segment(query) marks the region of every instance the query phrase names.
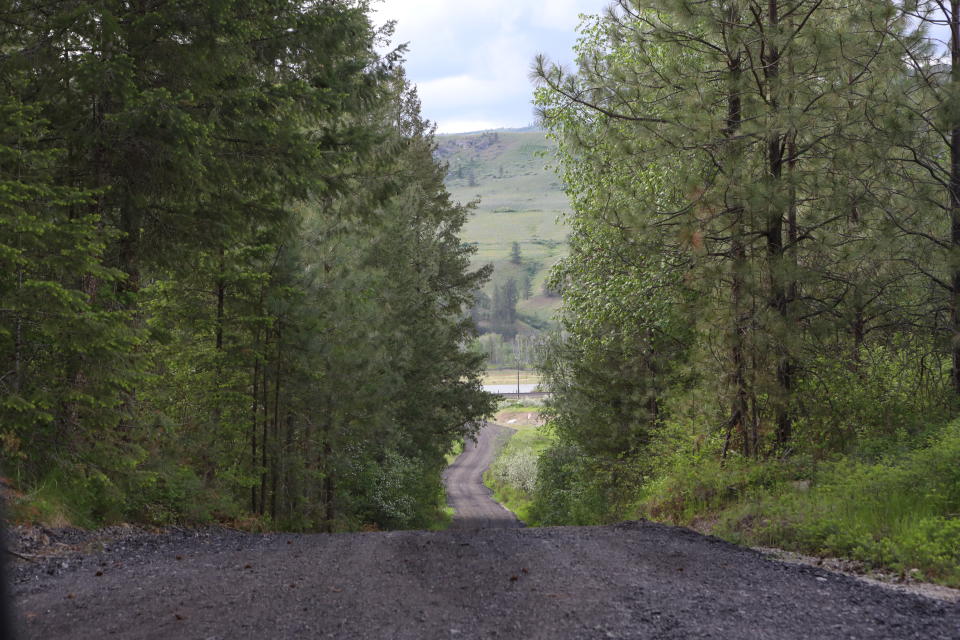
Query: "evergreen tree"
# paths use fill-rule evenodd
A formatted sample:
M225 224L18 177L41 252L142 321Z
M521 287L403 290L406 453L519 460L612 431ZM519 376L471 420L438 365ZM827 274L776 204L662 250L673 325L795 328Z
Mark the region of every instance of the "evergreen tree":
M0 318L0 362L4 363L0 379L1 453L20 464L31 479L55 465L72 465L81 456L92 456L102 463L115 455L109 430L116 421L118 392L123 390L132 365L128 352L136 344L133 334L125 328L126 318L122 313L99 310L98 301L86 285L92 278L107 283L119 282L121 274L100 264L106 241L99 216L82 211L93 195L56 182L56 170L63 152L45 145L50 133L38 118L37 109L26 106L15 95L23 87L16 74L6 74L5 100L0 106L0 252Z
M869 2L857 8L811 3L786 12L809 12L811 20L780 19L784 9L775 3L702 5L624 2L609 16L585 27L576 76L539 60L537 72L545 121L561 133L561 152L575 155L564 178L583 212L627 233L629 245L642 255L663 256L700 291L697 321L710 352L727 352L718 371L703 371L704 378L725 381L727 442L748 455L759 455L770 446L786 450L792 437L794 375L804 344L798 318L816 319L827 307L813 296L803 309L797 299L829 282L820 259L826 247L847 241L835 233L838 215L850 200L849 186L862 167L848 155L833 154L837 132L863 128L865 101L859 96L885 77L881 71L898 66L895 53L866 27L891 15L889 7ZM774 424L772 442L763 440L768 420ZM669 88L657 79L671 78Z
M493 332L500 334L508 339L512 339L516 333L516 324L517 318L516 305L519 300L519 293L514 278L509 278L501 285L495 285L492 304L491 319Z
M380 56L374 44L391 33L372 30L365 2L145 4L79 0L51 5L18 2L15 19L0 20L6 88L0 144L3 186L0 251L6 267L0 282L0 359L10 367L0 372L3 457L28 485L51 475L84 499L76 512L91 521L136 517L159 522L256 514L287 527L338 529L374 522L382 526L427 526L441 509L439 477L446 452L494 408L478 379L483 358L469 347L476 329L465 317L489 271L469 269L471 250L457 238L468 210L449 201L430 128L397 66L402 49Z
M522 263L522 259L520 247L519 242L514 241L511 246L510 262L515 265L519 265Z

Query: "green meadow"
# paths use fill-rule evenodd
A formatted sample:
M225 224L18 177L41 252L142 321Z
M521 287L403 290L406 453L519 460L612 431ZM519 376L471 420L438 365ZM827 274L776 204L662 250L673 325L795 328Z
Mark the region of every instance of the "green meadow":
M513 277L519 284L529 272L531 282L530 297L521 299L516 307L520 315L535 319L540 327L552 322L560 302L559 298L546 295L544 287L551 266L566 254L568 228L561 218L569 206L560 180L548 166L552 159L554 144L541 131L526 130L446 135L438 136L437 157L448 164L447 187L454 199L463 203L478 201L476 209L462 233L464 241L477 245L474 265L493 264L494 274L484 291L492 296L493 287ZM521 259L519 266L510 261L513 242L519 243ZM539 328L520 321L520 333L535 333Z

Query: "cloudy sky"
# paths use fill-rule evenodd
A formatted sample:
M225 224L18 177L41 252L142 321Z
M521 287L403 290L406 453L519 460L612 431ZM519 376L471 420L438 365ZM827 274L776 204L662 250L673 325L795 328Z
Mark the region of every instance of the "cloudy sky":
M395 42L409 42L406 66L408 76L418 87L425 116L436 123L441 134L505 127L522 127L534 122L529 71L534 55L542 52L555 60L567 63L572 60L571 48L576 38L575 30L581 13L598 14L609 4L608 0L382 0L374 3L374 19L379 25L391 19L397 21Z

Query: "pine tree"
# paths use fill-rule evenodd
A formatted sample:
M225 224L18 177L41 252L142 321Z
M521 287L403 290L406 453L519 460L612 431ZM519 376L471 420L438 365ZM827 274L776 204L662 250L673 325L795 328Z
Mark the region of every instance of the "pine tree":
M510 262L515 265L519 265L522 263L522 259L520 247L519 242L514 241L511 246Z
M64 152L47 144L50 135L34 108L24 105L15 95L24 86L15 72L4 75L8 83L0 109L0 263L0 317L0 362L4 362L0 385L0 411L3 427L0 437L4 457L15 460L33 481L50 469L53 459L62 464L76 462L79 456L92 456L102 462L116 454L108 429L116 422L118 393L124 389L132 364L127 352L134 347L134 337L127 329L124 314L99 310L97 298L85 287L90 278L109 284L119 282L121 274L100 264L105 244L100 217L83 211L93 194L57 183L57 168Z
M816 338L797 319L813 320L830 311L820 298L833 282L821 259L831 245L848 245L836 222L844 219L860 167L852 136L844 139L848 154L834 154L839 132L862 131L866 125L864 97L898 63L895 53L869 27L894 15L889 6L869 3L853 7L812 3L783 8L779 4L623 2L608 17L586 25L576 75L540 60L536 66L545 121L561 134L561 151L569 156L565 180L583 212L625 233L627 246L645 256L661 256L699 291L698 325L710 353L727 352L720 371L702 371L706 379L723 380L727 399L726 442L753 457L771 449L787 450L793 436L794 380L805 337ZM707 421L716 423L721 415L716 406Z

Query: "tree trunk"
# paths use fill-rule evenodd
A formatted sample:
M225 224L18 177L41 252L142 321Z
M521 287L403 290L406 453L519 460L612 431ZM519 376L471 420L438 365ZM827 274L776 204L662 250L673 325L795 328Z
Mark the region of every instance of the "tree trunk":
M335 490L335 486L334 475L332 471L332 448L328 440L324 446L325 468L324 483L325 527L327 531L332 532L336 515L334 494Z
M261 467L260 490L260 499L259 512L262 516L265 513L268 494L268 475L269 419L268 370L268 363L265 361L263 370L260 390L263 413L261 439ZM266 354L269 344L269 335L264 344L263 354Z
M784 158L786 135L780 131L774 130L767 133L768 180L770 185L766 227L767 252L770 288L768 298L768 304L775 317L772 335L775 345L777 394L773 397L776 419L776 448L781 451L785 449L791 436L792 422L789 410L792 381L792 365L788 341L790 332L786 280L784 275L785 255L783 236L784 211L778 195L783 186ZM768 0L767 24L764 30L765 37L764 76L768 107L774 123L779 122L780 97L779 76L781 57L777 41L779 34L778 0ZM788 216L793 204L789 201L786 208Z
M254 349L255 353L252 379L251 410L250 442L251 464L251 472L256 474L258 459L257 440L258 418L259 414L258 407L258 393L260 370L260 365L259 358L256 353L260 337L259 329L254 337ZM257 489L256 485L251 485L251 513L256 513L258 510Z
M271 472L271 504L270 508L271 518L275 521L277 517L279 467L283 459L283 453L280 449L279 443L280 419L281 375L281 366L283 354L282 349L282 323L278 322L277 337L276 363L274 381L274 398L272 427L273 437L273 456Z
M949 200L951 231L951 288L950 305L951 327L952 381L956 397L960 397L960 123L954 123L950 132L950 161ZM960 0L951 0L950 7L949 24L951 32L950 44L951 56L951 80L955 90L960 84Z
M750 431L747 418L748 404L748 393L746 383L745 347L749 317L745 309L744 274L746 267L746 254L742 226L743 207L738 203L726 205L732 216L730 257L732 262L731 269L731 368L730 377L733 389L731 413L723 455L727 454L731 433L741 432L743 455L752 455ZM726 136L731 145L741 125L742 111L740 92L741 61L739 53L730 58L729 64L730 80L730 91L728 95ZM728 154L734 163L738 161L736 149L729 149Z

